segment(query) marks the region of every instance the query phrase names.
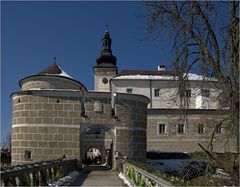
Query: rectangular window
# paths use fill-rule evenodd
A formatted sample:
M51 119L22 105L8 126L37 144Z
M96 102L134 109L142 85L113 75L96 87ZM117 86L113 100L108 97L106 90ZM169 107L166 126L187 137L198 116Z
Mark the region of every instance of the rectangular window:
M184 134L185 132L185 128L184 124L178 124L177 129L178 134Z
M202 124L198 124L198 134L203 134L204 132L204 125Z
M191 90L186 90L186 97L191 97Z
M24 154L25 160L31 160L32 159L32 155L30 150L25 150L25 156Z
M221 123L220 125L219 123L216 127L216 132L217 134L221 134L223 130L222 127Z
M159 97L160 96L159 92L160 90L159 89L155 89L154 91L154 95L155 97Z
M159 124L159 134L166 134L166 125L164 124Z
M132 88L127 88L126 92L127 90L127 93L131 94L133 90Z

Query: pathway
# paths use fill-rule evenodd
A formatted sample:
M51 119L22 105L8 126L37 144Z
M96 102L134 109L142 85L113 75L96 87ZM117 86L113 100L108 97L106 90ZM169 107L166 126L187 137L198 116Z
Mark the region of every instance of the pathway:
M126 186L123 182L118 176L118 172L115 172L107 170L84 170L80 175L70 186L86 186L90 187L103 186L107 186L111 187L116 186L122 186L120 187Z

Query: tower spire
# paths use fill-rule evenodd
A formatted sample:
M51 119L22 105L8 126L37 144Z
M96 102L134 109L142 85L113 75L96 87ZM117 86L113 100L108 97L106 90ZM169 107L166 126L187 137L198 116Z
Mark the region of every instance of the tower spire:
M98 56L96 60L97 62L95 66L96 67L115 67L116 65L116 57L112 54L111 45L112 41L108 30L108 25L106 25L106 28L104 36L102 40L102 49L99 56Z

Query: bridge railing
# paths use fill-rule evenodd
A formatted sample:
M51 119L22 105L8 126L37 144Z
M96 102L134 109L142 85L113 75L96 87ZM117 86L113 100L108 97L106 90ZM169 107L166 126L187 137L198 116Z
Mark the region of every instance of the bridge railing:
M66 174L71 171L77 169L77 159L67 160L62 160L58 159L60 160L45 161L41 162L22 165L19 165L10 167L2 168L0 172L1 174L1 186L45 186L53 183Z
M172 186L174 185L165 180L139 168L140 167L135 166L124 160L122 160L120 161L119 170L131 184L133 186L145 186L149 187L166 186Z

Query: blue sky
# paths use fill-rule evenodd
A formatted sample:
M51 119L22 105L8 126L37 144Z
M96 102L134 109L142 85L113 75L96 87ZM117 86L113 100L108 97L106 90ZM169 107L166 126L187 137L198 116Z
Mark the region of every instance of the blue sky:
M171 59L171 50L170 45L166 38L160 38L156 41L151 39L144 29L144 18L140 16L144 11L143 6L143 2L82 2L78 1L66 2L43 2L10 2L2 2L1 27L1 55L1 127L2 137L5 137L11 130L11 116L12 104L10 96L12 92L19 91L19 80L29 75L36 74L49 65L53 63L53 57L57 58L56 62L67 73L84 84L89 90L93 90L93 66L101 49L101 41L105 31L105 25L109 24L109 30L112 40L112 49L113 53L117 58L117 64L120 71L123 69L137 69L156 70L158 64L163 64L167 65Z

